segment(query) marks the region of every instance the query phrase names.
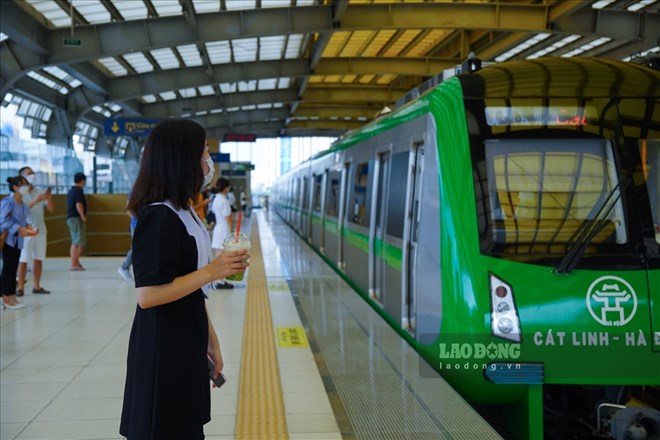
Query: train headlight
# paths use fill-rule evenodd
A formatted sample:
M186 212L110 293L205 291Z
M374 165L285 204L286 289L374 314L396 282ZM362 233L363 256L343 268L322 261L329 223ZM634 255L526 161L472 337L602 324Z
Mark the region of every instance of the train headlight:
M503 280L490 273L489 278L491 309L491 329L493 335L510 341L517 342L521 342L521 328L512 287Z

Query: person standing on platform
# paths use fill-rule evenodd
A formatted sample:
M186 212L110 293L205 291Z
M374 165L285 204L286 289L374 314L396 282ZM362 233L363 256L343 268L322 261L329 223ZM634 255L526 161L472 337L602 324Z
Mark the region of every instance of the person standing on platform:
M246 216L248 215L247 212L247 196L244 188L240 188L240 194L239 198L240 198L241 209Z
M85 243L87 212L86 198L83 191L86 181L86 177L83 173L79 172L74 175L74 184L67 194L67 225L69 229L71 240L70 254L71 260L71 271L80 271L85 270L79 260L83 250Z
M124 260L122 264L118 270L119 275L126 281L133 281L133 276L131 275L130 268L132 264L132 243L131 247L127 253ZM130 231L131 243L134 234L135 228L137 224L137 218L132 212L127 210L127 214L128 214L130 218L129 231ZM130 200L130 192L128 196ZM127 205L128 207L128 200Z
M23 196L28 193L28 182L21 175L7 178L7 181L11 194L0 201L0 230L8 232L2 250L2 260L3 264L0 276L0 293L2 297L1 308L13 310L25 308L24 304L19 303L16 297L16 280L21 250L23 246L24 237L37 235L38 231L28 225L28 216L29 208L23 201Z
M203 190L197 192L196 196L192 200L192 207L203 222L206 222L206 211L207 207L211 201L211 200L207 193Z
M50 294L51 292L40 285L43 266L43 262L46 256L47 240L47 230L44 215L44 208L48 209L51 214L54 210L54 204L52 199L51 188L49 187L44 191L39 193L35 191L34 184L36 176L33 170L29 167L24 167L19 170L19 174L27 180L29 191L23 198L23 202L29 207L28 223L39 232L35 237L28 236L24 238L24 245L21 252L18 270L18 287L16 291L16 296L23 296L25 287L26 277L28 262L32 261L33 281L33 286L32 293L37 294Z
M250 257L245 250L224 252L215 259L211 259L211 242L205 226L189 204L199 190L212 181L213 167L205 142L206 133L203 127L193 121L182 119L167 119L154 126L146 141L139 171L127 208L138 218L133 240L133 260L137 305L128 345L127 372L119 433L131 440L159 439L194 440L204 438L203 425L210 421L210 404L209 359L215 364L212 373L215 378L224 367L219 341L205 305L205 297L212 281L246 270L248 264L242 261Z
M212 247L217 255L221 254L223 250L223 243L225 238L232 231L232 212L227 195L232 190L228 179L221 177L216 184L217 193L211 206L211 210L214 214L216 221L213 231L212 240ZM234 284L228 283L223 279L214 285L214 289L230 289L234 288Z

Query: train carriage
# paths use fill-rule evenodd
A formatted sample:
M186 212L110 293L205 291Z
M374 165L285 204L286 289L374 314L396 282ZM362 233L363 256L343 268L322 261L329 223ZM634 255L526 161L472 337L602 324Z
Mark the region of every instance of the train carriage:
M637 65L601 59L577 58L551 58L503 63L446 80L415 101L345 137L330 149L281 177L274 190L275 210L336 268L406 340L472 404L499 404L516 438L542 438L544 421L547 435L560 438L575 427L555 420L557 416L591 421L594 429L618 439L643 431L648 438L660 438L659 401L632 411L625 407L630 400L656 396L660 378L660 73Z

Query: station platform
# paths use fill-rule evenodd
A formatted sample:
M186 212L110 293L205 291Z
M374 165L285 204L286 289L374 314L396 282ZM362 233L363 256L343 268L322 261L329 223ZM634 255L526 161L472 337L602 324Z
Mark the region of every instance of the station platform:
M207 305L221 344L228 383L219 389L212 389L212 420L205 427L206 439L268 440L403 439L454 439L481 440L502 438L438 375L430 370L407 343L341 279L315 252L276 216L255 210L251 224L244 227L253 239L252 263L244 281L231 290L212 291ZM83 257L84 272L70 272L68 258L50 258L45 261L42 285L53 292L49 295L32 295L29 273L23 310L0 312L0 439L121 439L118 432L124 385L128 339L136 305L133 284L122 280L117 273L122 258Z

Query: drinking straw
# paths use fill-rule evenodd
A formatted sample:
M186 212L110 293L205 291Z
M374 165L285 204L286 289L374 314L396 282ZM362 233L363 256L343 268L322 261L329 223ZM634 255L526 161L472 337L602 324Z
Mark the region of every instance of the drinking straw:
M242 216L242 214L240 211L238 214L237 222L236 241L238 244L239 239Z

